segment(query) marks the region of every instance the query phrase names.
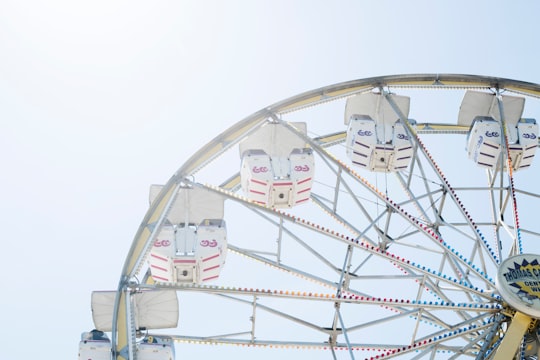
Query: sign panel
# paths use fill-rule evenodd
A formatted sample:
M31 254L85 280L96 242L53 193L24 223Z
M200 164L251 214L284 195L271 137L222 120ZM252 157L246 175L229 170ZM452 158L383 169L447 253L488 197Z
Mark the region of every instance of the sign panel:
M521 254L509 258L502 262L499 268L497 276L497 288L505 301L517 310L534 318L540 318L540 255L530 254Z

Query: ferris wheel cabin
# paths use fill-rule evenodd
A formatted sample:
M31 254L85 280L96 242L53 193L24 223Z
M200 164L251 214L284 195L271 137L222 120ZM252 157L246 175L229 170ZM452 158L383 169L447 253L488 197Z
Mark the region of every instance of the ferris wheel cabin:
M147 332L136 344L137 360L174 360L175 356L172 338L165 336L156 336L148 335L148 330L174 328L178 326L178 299L175 291L140 291L133 294L132 301L137 310L134 314L134 324L136 333L140 334ZM79 345L78 360L111 360L111 341L105 332L112 332L116 291L94 291L91 298L92 316L95 328L91 331L82 333Z
M409 112L410 98L405 96L399 96L391 94L387 95L390 100L382 93L363 93L347 99L345 111L345 125L347 125L347 154L354 165L376 172L392 172L401 171L407 168L412 158L413 148L410 137L406 129L404 122Z
M167 222L163 226L152 247L149 259L149 264L152 277L157 283L201 283L217 279L225 262L227 249L226 226L223 217L223 198L207 190L198 188L183 188L179 192L167 216ZM150 192L150 201L153 202L162 186L153 185Z
M494 94L471 91L466 91L459 111L458 124L470 126L467 142L467 149L468 157L481 167L495 170L504 159L507 145L513 171L515 171L529 167L533 160L538 144L538 125L535 119L523 119L522 115L526 98L509 96L502 96L498 97ZM504 163L505 170L508 164Z
M88 332L83 332L81 336L81 340L79 344L79 349L78 360L110 360L111 356L111 342L107 335L102 331L95 329Z
M314 158L312 149L308 148L306 142L290 130L277 123L268 123L253 134L240 143L241 167L240 175L243 192L251 201L274 208L290 208L308 201L310 197L314 171ZM306 133L306 123L292 123L302 134Z

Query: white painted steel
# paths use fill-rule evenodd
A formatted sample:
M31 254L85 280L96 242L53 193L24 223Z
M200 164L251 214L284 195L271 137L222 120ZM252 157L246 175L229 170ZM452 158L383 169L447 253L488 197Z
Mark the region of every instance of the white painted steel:
M178 358L190 343L239 345L237 358L241 358L244 346L267 348L314 349L310 357L428 359L489 358L504 336L512 310L501 298L494 281L501 260L521 252L540 253L540 225L534 213L540 202L536 182L539 166L534 160L530 167L515 174L481 168L467 158L466 143L467 125L457 124L461 100L466 90L489 93L504 91L526 99L523 117L538 118L540 85L506 79L470 75L428 74L390 76L351 81L307 92L270 106L237 123L194 154L172 177L157 196L141 225L128 254L119 284L119 290L133 289L176 290L179 298L180 320L178 329L167 332L177 343ZM174 198L175 187L181 185L213 192L226 199L223 218L227 221L227 231L229 254L218 282L212 285L184 284L157 284L151 281L145 261L158 232L148 227L153 223L160 227ZM240 186L239 144L267 124L289 131L312 149L316 168L309 203L279 211L250 201ZM414 151L409 166L401 172L372 172L353 166L347 156L346 127L343 123L347 97L373 91L382 94L411 139ZM407 116L393 99L397 95L411 98ZM117 324L118 333L127 334L128 343L136 342L135 334L130 337L128 320ZM307 132L292 125L306 122Z

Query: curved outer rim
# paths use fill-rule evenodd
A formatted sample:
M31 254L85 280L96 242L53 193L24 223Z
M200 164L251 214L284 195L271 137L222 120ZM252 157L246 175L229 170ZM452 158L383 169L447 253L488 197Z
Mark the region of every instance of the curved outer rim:
M163 194L174 184L188 176L204 162L212 156L212 150L216 148L216 145L224 143L230 136L244 129L249 128L266 119L272 114L278 114L292 111L315 103L345 96L361 91L365 91L373 88L389 86L433 86L442 88L459 86L468 87L482 87L515 90L531 96L540 96L540 84L536 84L527 82L503 78L475 75L453 74L405 74L366 78L336 84L320 88L297 95L276 103L258 111L230 127L204 146L187 160L174 174L162 191ZM130 275L134 268L128 264L133 263L132 258L136 247L136 242L154 211L151 207L145 216L139 229L126 259L121 278Z
M193 155L174 175L182 178L189 175L200 159L212 146L218 140L226 137L240 128L267 118L271 114L279 114L294 111L307 106L356 93L379 87L396 86L431 86L439 88L452 87L479 87L505 89L521 92L528 95L540 97L540 84L531 83L522 81L503 78L474 75L452 74L403 74L368 78L339 83L305 92L273 104L256 112L232 126Z
M380 87L399 86L444 88L469 87L503 89L519 92L525 95L536 97L540 97L540 85L522 81L496 77L477 75L455 74L401 74L366 78L338 83L302 93L288 98L260 110L234 124L201 148L186 161L173 175L169 180L146 213L138 229L124 263L118 286L114 309L113 324L113 348L119 351L121 346L129 343L130 332L129 313L118 314L122 295L143 259L149 247L147 232L152 222L159 228L160 222L156 223L156 217L165 204L174 194L173 189L187 177L208 162L239 134L243 136L256 125L272 116L290 112L309 106ZM126 323L118 324L118 318L124 319ZM129 312L128 308L122 307L123 311Z

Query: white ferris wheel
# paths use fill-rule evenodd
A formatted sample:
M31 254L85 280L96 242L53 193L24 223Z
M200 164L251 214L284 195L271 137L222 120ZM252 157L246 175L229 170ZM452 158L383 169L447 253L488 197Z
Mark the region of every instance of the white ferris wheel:
M349 359L538 359L540 346L540 232L537 147L540 85L514 80L482 76L445 74L420 74L376 77L340 83L300 94L265 108L231 126L189 158L164 185L151 185L149 207L125 260L117 291L95 291L92 295L92 314L96 330L82 335L79 359L180 359L185 346L231 346L240 355L245 351L275 352L270 357Z

